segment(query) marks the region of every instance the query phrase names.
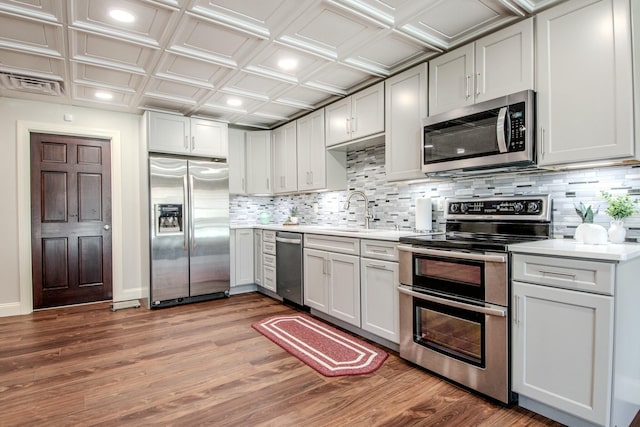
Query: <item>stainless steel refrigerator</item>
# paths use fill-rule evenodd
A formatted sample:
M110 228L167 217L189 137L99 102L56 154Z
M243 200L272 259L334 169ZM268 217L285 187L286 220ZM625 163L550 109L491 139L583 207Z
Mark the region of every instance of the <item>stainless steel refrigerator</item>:
M151 227L151 280L147 308L156 308L228 296L230 281L229 212L228 167L226 163L163 157L149 157L149 168Z

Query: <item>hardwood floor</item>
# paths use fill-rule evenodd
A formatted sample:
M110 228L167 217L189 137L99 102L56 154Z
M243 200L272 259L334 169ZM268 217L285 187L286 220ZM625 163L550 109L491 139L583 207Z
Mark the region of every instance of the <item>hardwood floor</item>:
M560 425L518 407L504 408L435 377L405 362L392 351L381 368L371 375L325 378L252 329L250 324L270 315L290 313L294 310L260 294L251 293L214 301L150 311L143 308L110 312L108 303L104 303L36 312L30 315L0 318L0 426L121 426L125 425L296 426L554 426Z

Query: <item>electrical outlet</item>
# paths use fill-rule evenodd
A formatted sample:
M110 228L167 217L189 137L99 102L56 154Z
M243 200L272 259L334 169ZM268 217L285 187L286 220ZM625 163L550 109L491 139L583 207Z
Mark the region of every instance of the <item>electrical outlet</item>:
M444 211L445 205L445 201L443 197L439 197L437 200L437 210L440 211Z

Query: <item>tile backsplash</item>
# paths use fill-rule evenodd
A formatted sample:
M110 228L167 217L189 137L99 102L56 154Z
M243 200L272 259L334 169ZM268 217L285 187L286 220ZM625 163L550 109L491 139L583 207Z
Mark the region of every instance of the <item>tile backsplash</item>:
M640 199L640 165L588 169L566 172L507 173L486 177L455 180L426 182L387 182L385 178L385 152L384 143L348 153L347 160L348 190L361 190L368 196L371 210L374 217L371 227L407 230L413 230L415 223L414 215L416 198L424 196L432 198L434 207L433 216L433 229L444 230L443 212L436 210L438 199L449 197L483 196L526 194L550 194L552 199L552 218L554 237L572 237L581 220L576 214L574 208L580 201L599 209L594 222L608 228L610 218L604 212L607 204L599 195L601 189L616 194L629 194ZM342 208L349 191L326 192L276 196L231 196L231 223L236 224L257 224L259 214L264 211L271 212L271 223L282 223L288 218L290 207L297 207L301 224L345 226L364 226L364 202L358 197L353 197L349 211ZM628 230L627 240L636 241L640 236L640 213L624 220Z

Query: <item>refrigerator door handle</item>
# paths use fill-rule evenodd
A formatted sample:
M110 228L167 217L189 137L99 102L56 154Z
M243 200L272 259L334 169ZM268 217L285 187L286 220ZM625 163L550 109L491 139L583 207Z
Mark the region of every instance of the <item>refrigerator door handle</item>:
M188 250L189 245L188 238L188 224L190 224L190 211L189 213L183 208L183 246L184 250ZM187 178L186 174L183 178L183 207L187 206L188 189Z
M196 244L194 224L195 223L194 218L194 214L193 199L192 195L194 186L194 177L189 171L189 190L188 195L189 217L189 230L191 245L191 250L195 250Z

